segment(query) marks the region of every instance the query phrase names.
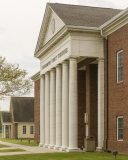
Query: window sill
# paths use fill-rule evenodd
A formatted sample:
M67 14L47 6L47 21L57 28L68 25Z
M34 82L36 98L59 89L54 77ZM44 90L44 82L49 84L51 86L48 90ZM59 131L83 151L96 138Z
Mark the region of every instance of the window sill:
M123 80L122 82L117 82L117 85L122 84L123 84Z

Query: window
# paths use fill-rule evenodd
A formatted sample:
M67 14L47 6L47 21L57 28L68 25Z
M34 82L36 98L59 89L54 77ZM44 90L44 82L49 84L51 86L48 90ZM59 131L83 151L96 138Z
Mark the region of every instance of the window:
M34 126L30 126L30 134L34 134Z
M23 134L26 134L26 125L23 125Z
M122 141L123 141L123 116L118 116L117 119L117 140Z
M40 137L40 124L38 124L38 134Z
M124 81L123 80L123 50L121 50L117 52L117 83Z
M38 106L40 106L40 90L38 90Z

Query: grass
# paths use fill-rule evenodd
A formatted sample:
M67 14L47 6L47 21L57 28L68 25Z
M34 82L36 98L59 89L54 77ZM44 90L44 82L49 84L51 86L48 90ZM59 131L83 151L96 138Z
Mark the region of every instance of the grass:
M12 139L0 138L0 141L11 143L24 145L29 146L37 146L39 145L35 142L33 141L35 140L30 140L30 145L28 141L29 140L22 140L22 143L21 140L17 139Z
M0 153L11 152L20 152L25 151L25 150L17 148L18 149L10 149L0 150Z
M0 133L0 137L2 137L2 133Z
M26 155L28 154L21 155L5 156L0 156L0 159L5 160L24 160L22 159L27 160L36 160L34 159L39 160L114 160L115 158L113 154L112 156L112 153L101 153L95 152L97 153L91 152L87 152L83 154L84 153L67 153L63 152L65 153L52 153L30 154ZM127 160L128 158L128 156L126 155L117 154L117 158L115 159L119 160Z
M4 148L11 147L6 145L1 144L0 143L0 148Z

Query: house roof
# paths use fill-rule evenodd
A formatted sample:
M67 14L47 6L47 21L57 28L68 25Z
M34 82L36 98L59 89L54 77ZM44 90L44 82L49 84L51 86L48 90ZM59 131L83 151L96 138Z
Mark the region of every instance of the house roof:
M34 122L34 97L12 97L11 100L13 111L14 122Z
M6 122L11 123L12 121L12 117L11 113L5 112L3 112L2 115L3 123Z
M66 25L82 26L91 27L99 27L112 18L122 11L122 10L117 9L103 8L95 7L85 6L64 4L54 3L48 3L48 4L51 8L61 19Z

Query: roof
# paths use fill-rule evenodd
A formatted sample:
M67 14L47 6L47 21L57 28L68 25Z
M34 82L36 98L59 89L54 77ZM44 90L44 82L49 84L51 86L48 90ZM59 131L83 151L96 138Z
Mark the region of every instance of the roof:
M52 9L61 19L66 25L82 26L91 27L99 27L112 18L122 11L123 10L107 8L93 7L88 6L72 5L66 4L52 3L48 3L48 4Z
M36 80L40 79L40 71L39 71L30 77L33 81L38 81Z
M34 122L34 97L12 97L11 100L13 111L14 122Z
M12 117L11 113L5 112L3 112L2 115L3 123L6 122L11 123L12 121Z

